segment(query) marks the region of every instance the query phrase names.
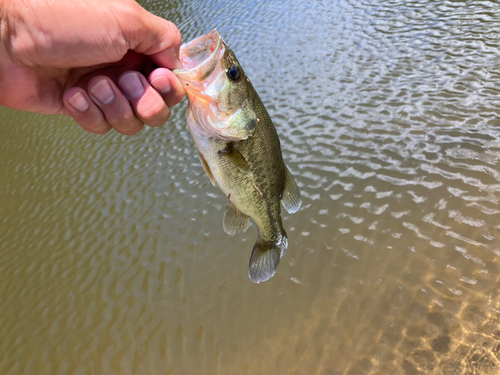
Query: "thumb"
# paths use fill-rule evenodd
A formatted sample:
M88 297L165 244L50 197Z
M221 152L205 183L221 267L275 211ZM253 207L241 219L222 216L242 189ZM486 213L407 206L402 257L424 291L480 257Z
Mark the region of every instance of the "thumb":
M137 4L138 9L136 14L138 22L128 22L123 27L124 36L129 44L131 50L151 57L154 63L161 67L171 69L182 68L179 58L179 50L181 42L181 34L177 27L171 22L152 14Z

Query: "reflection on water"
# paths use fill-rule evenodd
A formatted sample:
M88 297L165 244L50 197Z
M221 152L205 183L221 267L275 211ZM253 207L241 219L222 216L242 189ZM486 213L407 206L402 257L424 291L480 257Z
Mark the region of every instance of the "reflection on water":
M142 5L178 24L185 41L217 27L236 53L270 111L281 137L284 157L302 191L304 206L297 214L284 216L291 247L273 280L254 286L247 278L247 264L256 230L232 237L225 236L221 224L225 199L205 176L184 122L185 103L178 107L168 125L127 138L115 133L102 137L84 133L68 119L0 110L0 239L0 374L497 374L500 370L500 213L499 54L500 15L496 1L297 1L286 2L183 2L144 1Z

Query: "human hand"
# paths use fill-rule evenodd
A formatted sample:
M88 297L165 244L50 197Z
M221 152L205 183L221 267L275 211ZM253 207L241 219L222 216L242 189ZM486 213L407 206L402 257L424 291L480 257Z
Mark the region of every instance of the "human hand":
M98 134L105 134L112 128L125 135L137 134L145 124L155 127L164 124L170 115L170 108L181 101L184 96L184 90L171 69L181 67L179 59L180 34L175 25L148 12L132 0L0 0L0 105L23 110L48 114L65 114L71 116L84 130Z

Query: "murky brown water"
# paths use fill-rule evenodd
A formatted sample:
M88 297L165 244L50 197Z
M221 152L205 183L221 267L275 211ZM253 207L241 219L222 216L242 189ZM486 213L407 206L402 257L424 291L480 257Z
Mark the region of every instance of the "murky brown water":
M297 214L284 216L291 247L272 281L257 286L247 277L247 265L256 232L253 226L246 234L228 238L221 226L225 199L204 174L184 121L185 103L177 108L169 125L128 138L113 133L103 137L87 134L66 118L41 116L0 109L0 374L321 374L500 374L500 118L500 6L494 1L290 1L284 2L142 2L149 9L177 23L186 41L217 27L238 56L273 117L281 137L284 157L302 190L304 205Z

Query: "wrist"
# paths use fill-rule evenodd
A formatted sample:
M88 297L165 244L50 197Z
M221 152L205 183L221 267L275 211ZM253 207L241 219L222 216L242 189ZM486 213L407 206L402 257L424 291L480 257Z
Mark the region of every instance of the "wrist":
M13 87L14 81L12 73L16 70L16 64L11 54L12 28L14 19L13 15L16 7L21 3L25 2L22 0L0 0L0 105L11 107L15 107L12 102L13 92Z
M1 47L5 47L5 39L8 38L9 32L9 15L11 12L12 5L12 0L0 0L0 37Z
M7 57L8 47L10 43L11 28L12 20L11 14L14 7L14 0L0 0L0 67L4 63Z
M5 93L6 95L5 84L6 74L8 62L10 59L7 53L6 43L9 38L8 25L8 10L7 12L9 6L7 0L0 0L0 105L5 105Z
M7 9L8 7L7 0L0 0L0 51L5 48L4 47L5 45L4 40L5 35L6 37L8 25L7 16Z

